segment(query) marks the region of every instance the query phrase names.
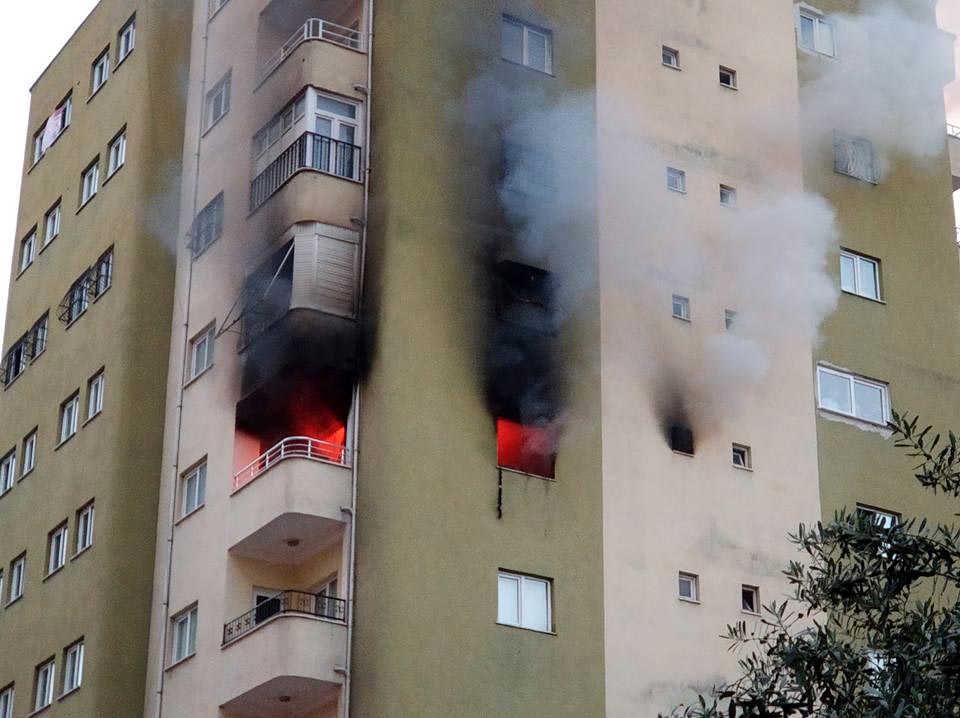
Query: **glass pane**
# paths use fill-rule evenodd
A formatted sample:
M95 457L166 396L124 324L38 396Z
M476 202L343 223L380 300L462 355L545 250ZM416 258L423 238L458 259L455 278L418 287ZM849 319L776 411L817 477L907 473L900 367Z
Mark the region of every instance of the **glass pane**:
M885 419L883 407L883 392L881 388L876 386L866 384L859 382L854 382L854 389L856 409L856 415L866 420L878 423L884 423Z
M822 20L817 20L818 32L818 45L817 49L821 52L828 55L833 56L835 53L834 30L832 25Z
M802 46L809 49L815 49L815 22L813 18L801 15L800 24L800 41Z
M317 110L320 111L351 118L355 118L357 110L356 106L346 103L338 101L327 97L317 96Z
M545 36L533 31L527 31L527 38L528 45L527 50L527 65L532 68L545 72L547 71L547 39Z
M846 292L856 293L855 265L855 258L845 255L841 255L840 261L841 279L841 288Z
M546 581L523 578L522 605L523 626L531 629L545 631L550 630L548 604L549 606L548 586Z
M344 124L340 124L339 130L340 140L352 144L356 144L355 141L356 128L352 126Z
M330 119L318 116L316 119L316 133L325 137L332 137L332 132L333 123Z
M860 292L863 296L875 299L879 299L878 285L876 268L876 264L872 261L864 259L859 259Z
M498 587L498 622L506 624L519 625L519 579L503 576L499 576Z
M679 579L679 595L684 598L693 598L693 587L692 582L689 578L681 576Z
M502 29L502 57L512 62L523 63L523 28L518 24L508 20L504 19Z
M819 374L820 396L820 406L826 409L849 414L852 413L852 404L850 390L850 382L848 378L821 370Z

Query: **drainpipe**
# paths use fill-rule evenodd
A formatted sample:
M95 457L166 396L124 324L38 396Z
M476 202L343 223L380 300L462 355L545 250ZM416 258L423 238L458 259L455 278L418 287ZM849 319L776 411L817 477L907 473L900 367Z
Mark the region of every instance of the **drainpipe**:
M359 437L361 402L361 391L359 382L355 385L353 400L354 411L352 445L352 487L350 521L350 550L347 595L349 609L348 613L343 698L343 717L349 718L351 697L353 629L356 605L354 600L356 567L357 508L358 500ZM365 172L360 251L360 269L358 281L357 317L359 323L362 317L367 236L368 232L371 165L371 151L373 54L374 0L367 0L366 44L367 56L367 82L366 86L367 108L365 116Z
M192 296L193 260L192 253L189 262L182 324L183 342L178 399L176 407L177 417L175 435L175 455L170 492L170 510L168 520L166 546L167 551L164 581L162 644L158 663L157 718L162 718L169 634L170 602L175 531L177 483L180 471L183 416L183 404L186 381L186 371L189 347L190 310ZM206 92L206 82L208 58L208 32L209 22L204 25L202 41L203 45L203 57L200 87L199 125L197 129L197 140L194 155L195 167L191 217L196 217L198 201L201 153L204 115L203 102ZM190 236L193 240L191 228Z

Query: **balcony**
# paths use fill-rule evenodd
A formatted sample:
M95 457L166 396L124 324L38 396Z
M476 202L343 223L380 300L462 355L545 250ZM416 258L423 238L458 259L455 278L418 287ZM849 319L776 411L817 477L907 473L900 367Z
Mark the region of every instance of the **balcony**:
M947 128L951 172L953 180L953 191L960 190L960 126L954 125L948 125Z
M278 616L301 615L342 622L346 621L347 606L344 599L294 590L286 590L280 592L275 596L260 603L253 609L224 625L222 642L224 646L241 638L270 620Z
M225 715L240 718L260 718L267 715L277 718L298 718L307 715L323 718L334 715L342 685L341 671L345 663L347 628L343 622L318 615L317 611L335 612L336 599L326 599L322 603L315 595L296 592L283 592L287 597L278 602L292 609L275 613L259 622L253 617L254 625L224 643L222 668L218 673L222 698L220 706ZM236 622L232 621L224 627L224 636L229 631Z
M259 477L281 461L292 459L303 459L325 463L329 463L349 468L347 447L330 442L308 437L288 437L261 455L234 475L233 492L235 493Z
M311 132L304 132L251 182L249 202L249 209L251 213L255 212L297 174L303 172L316 172L355 182L361 182L363 157L361 147L347 142Z
M258 82L262 82L303 44L310 41L320 41L333 43L354 50L361 52L365 51L364 36L359 30L347 27L319 18L311 18L298 28L290 38L271 56L261 63L258 73Z

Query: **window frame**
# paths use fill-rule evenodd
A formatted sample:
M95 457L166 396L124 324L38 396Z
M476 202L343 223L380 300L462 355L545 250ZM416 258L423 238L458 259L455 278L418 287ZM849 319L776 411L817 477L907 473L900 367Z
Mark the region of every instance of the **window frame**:
M172 637L170 651L170 665L172 666L188 659L196 654L197 629L198 621L198 604L194 603L170 617ZM185 652L180 655L179 648L184 624L187 627Z
M18 266L18 276L26 271L35 261L38 251L38 228L35 224L32 229L21 239ZM29 247L29 252L24 250Z
M224 193L222 190L196 214L192 228L190 246L191 256L194 261L200 256L211 246L222 237L224 221ZM198 240L202 237L206 237L208 226L210 239L201 244Z
M554 592L553 579L546 577L520 573L504 569L499 569L497 579L497 624L513 628L518 628L541 633L554 634L555 630L553 605L554 599ZM543 585L546 589L546 628L540 628L524 622L523 612L524 598L524 587L528 582ZM517 622L513 623L503 619L500 601L500 585L503 580L516 582L517 587L516 594L517 603L516 607Z
M554 62L554 36L552 30L525 21L515 16L504 13L501 16L501 58L506 61L549 76L553 76ZM505 34L504 30L506 25L512 25L520 28L521 34L520 61L506 56L506 47L504 41ZM533 34L543 38L544 46L543 69L531 64L529 36Z
M678 600L690 603L701 604L700 578L698 574L679 570L677 582L677 594ZM691 596L684 596L681 591L680 586L682 581L687 581L691 587Z
M0 498L12 490L16 482L17 472L17 447L14 447L0 458Z
M77 690L82 687L83 675L83 668L85 653L84 639L82 638L64 648L64 661L63 680L61 696L64 696Z
M205 506L207 473L207 458L205 457L181 474L180 480L178 505L179 515L179 520L185 519Z
M111 67L110 62L110 46L108 45L96 58L91 64L90 89L89 97L91 98L96 95L109 80Z
M850 135L836 130L833 137L834 155L834 173L876 186L880 183L880 169L876 149L873 142L865 137ZM869 176L864 176L855 172L849 160L855 154L852 150L846 148L858 148L862 148L865 154L869 155ZM845 153L847 161L845 166L841 161L841 150Z
M692 314L690 298L682 295L672 294L672 317L687 322L692 322ZM679 306L680 312L676 311Z
M721 183L719 186L719 201L721 206L728 208L735 208L737 204L738 193L735 187ZM724 200L726 196L727 201Z
M0 690L0 718L12 718L13 714L14 701L15 697L15 684L11 683ZM0 593L2 593L2 581L0 581Z
M207 93L204 102L204 132L208 131L221 121L230 111L232 87L232 69L226 72L214 85ZM213 112L214 104L214 100L220 95L220 113L214 116Z
M902 521L902 516L899 512L895 512L866 505L857 502L856 509L858 516L868 515L872 518L875 525L887 530L901 525ZM877 521L878 517L890 521L882 523Z
M667 45L662 45L661 56L661 64L665 67L676 70L682 70L680 55L680 51ZM668 62L667 58L672 58L673 62Z
M882 265L879 259L855 252L841 247L839 255L840 259L840 288L843 293L859 297L884 304L882 289L881 269ZM874 290L877 296L871 296L862 292L861 269L861 263L867 263L873 265L874 271ZM843 258L851 259L854 265L854 273L853 278L854 286L853 290L845 289L843 278Z
M757 616L761 616L762 606L760 600L760 590L758 586L746 584L741 584L741 612L748 615ZM748 594L752 595L753 607L752 609L745 607L745 598Z
M731 448L731 452L732 464L735 468L752 471L753 467L752 460L752 450L749 445L741 444L734 442ZM737 456L743 456L743 463L737 463Z
M65 520L48 533L47 542L47 561L45 578L51 576L65 566L68 558L69 534L68 522Z
M208 371L214 366L215 356L216 330L216 321L209 324L203 329L191 338L190 343L188 383L197 379ZM200 355L201 345L204 359L202 367L198 370L197 360Z
M99 155L81 172L80 193L80 208L84 207L97 196L100 188L100 157Z
M24 437L22 444L22 452L23 456L20 476L21 480L35 469L37 456L38 434L38 428L35 428Z
M687 194L686 172L674 167L667 167L667 190L681 194Z
M80 392L76 391L60 405L60 410L58 426L59 428L58 434L59 438L58 447L76 435L79 426ZM65 421L67 418L67 411L68 407L70 408L69 433L65 435Z
M128 56L132 53L136 46L136 13L134 13L126 23L122 26L117 35L117 58L116 67L119 67Z
M108 150L107 175L105 181L109 179L125 165L126 150L127 142L127 128L123 127L113 138L108 145Z
M45 248L60 236L62 213L62 198L58 198L56 202L46 211L44 218L44 240L41 249Z
M834 59L838 57L837 27L835 22L824 13L808 5L800 4L797 9L797 20L796 30L798 47L806 51L825 57ZM813 23L814 29L813 46L806 45L803 40L803 19L808 19ZM832 48L830 52L824 51L822 39L822 26L830 27L830 40Z
M74 555L75 557L92 546L94 539L95 501L92 500L77 510L75 521L75 532Z
M54 656L35 666L34 689L34 712L38 712L52 704L54 699L56 671L56 657ZM41 676L45 676L43 693L41 696Z
M88 422L103 412L103 406L105 386L105 370L102 368L87 380L87 396L86 409L87 413L85 422Z
M11 561L9 569L9 575L8 580L9 584L7 605L11 604L23 597L25 590L25 577L27 553L23 552Z
M738 71L728 66L720 65L718 73L718 81L720 86L732 90L739 90L738 79ZM727 75L730 79L729 83L724 82L724 75Z
M889 384L821 364L816 366L817 372L816 376L817 406L818 410L846 417L869 424L886 428L891 416L891 406ZM823 406L821 381L821 377L824 373L847 380L849 384L849 394L851 406L851 413ZM857 384L880 390L881 394L881 404L884 421L880 422L856 414L857 409L855 388Z

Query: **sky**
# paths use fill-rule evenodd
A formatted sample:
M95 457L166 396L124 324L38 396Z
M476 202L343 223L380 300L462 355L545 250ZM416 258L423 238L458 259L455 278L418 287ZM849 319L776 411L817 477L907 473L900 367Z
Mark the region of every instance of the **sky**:
M5 67L6 96L9 103L6 112L0 114L0 338L2 333L8 287L6 279L11 264L13 249L17 241L16 224L29 100L29 88L95 5L98 0L34 0L24 3L6 3L4 21L0 26L0 66ZM960 0L939 0L938 11L941 27L960 36ZM960 80L946 89L949 120L960 125ZM957 76L960 77L960 48L957 54ZM956 204L960 215L960 192Z

